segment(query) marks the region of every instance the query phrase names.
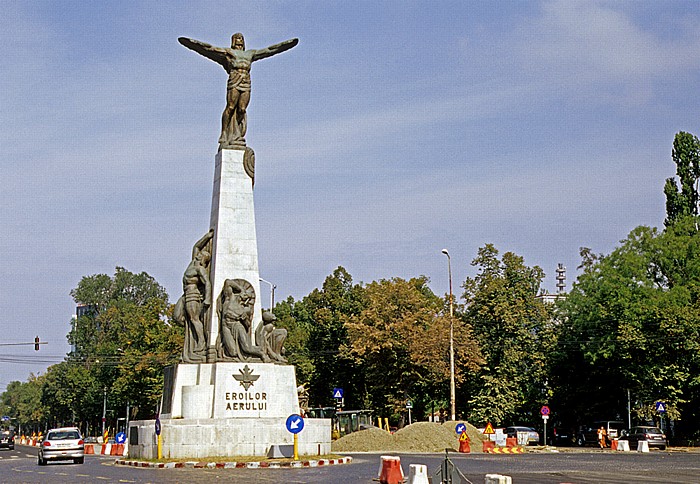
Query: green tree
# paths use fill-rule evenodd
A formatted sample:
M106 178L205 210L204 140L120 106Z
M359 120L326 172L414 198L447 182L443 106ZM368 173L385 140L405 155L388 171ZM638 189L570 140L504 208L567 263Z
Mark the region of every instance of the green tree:
M184 328L169 323L170 310L166 291L147 273L134 274L118 266L113 277L103 274L84 277L71 293L77 303L88 305L94 309L78 319L67 337L76 350L67 357L67 363L84 368L89 376L83 383L93 390L86 393L90 400L83 404L90 408L102 408L105 389L108 396L108 407L118 416L125 415L127 403L131 409L131 418L148 418L154 414L162 392L162 373L165 366L177 363L182 348ZM93 413L93 423L102 415ZM66 397L63 401L71 401Z
M522 257L507 251L500 260L494 245L488 244L480 249L472 264L478 268L478 275L464 281L465 319L470 321L486 362L470 381L469 417L474 422L491 422L498 425L508 422L533 422L536 411L548 400L547 367L548 358L555 341L552 314L550 309L537 297L544 274L540 268L526 266Z
M678 132L675 137L673 144L672 157L676 167L676 173L680 182L679 188L674 178L667 179L664 189L666 197L666 208L667 216L665 222L666 226L672 225L679 218L698 215L698 180L700 176L700 140L692 134L684 132Z
M408 280L397 278L370 283L364 287L364 308L357 314L349 315L344 322L348 332L348 344L341 346L341 352L353 361L355 366L364 377L366 389L365 401L380 415L391 415L395 420L405 413L405 405L408 400L412 401L417 416L427 412L437 395L447 395L449 376L449 318L443 315L444 301L429 289L425 276ZM460 324L456 328L455 341L461 356L456 378L461 382L462 368L473 367L478 360L478 350L467 325Z
M341 387L345 389L346 406L350 408L363 408L366 402L361 401L366 392L364 379L358 374L352 361L339 352L340 346L348 344L347 333L344 323L346 317L359 313L363 306L363 290L361 285L353 284L351 275L340 265L325 280L321 289L315 289L299 303L295 306L297 321L309 329L307 348L310 361L313 368L309 380L310 405L326 406L333 404L332 391L334 387Z
M700 380L700 240L696 227L698 217L679 217L662 232L646 227L636 227L610 255L597 257L596 261L585 268L562 306L567 321L562 330L558 357L557 400L569 413L585 418L625 415L626 411L626 389L630 389L636 402L635 413L642 421L656 417L653 403L660 400L667 401L670 419L682 418L690 424L685 430L697 429Z

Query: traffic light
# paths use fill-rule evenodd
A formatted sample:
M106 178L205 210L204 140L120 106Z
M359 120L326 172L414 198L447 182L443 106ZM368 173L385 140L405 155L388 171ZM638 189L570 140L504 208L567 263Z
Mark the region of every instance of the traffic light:
M34 347L35 351L39 351L40 345L40 339L37 335L34 340Z

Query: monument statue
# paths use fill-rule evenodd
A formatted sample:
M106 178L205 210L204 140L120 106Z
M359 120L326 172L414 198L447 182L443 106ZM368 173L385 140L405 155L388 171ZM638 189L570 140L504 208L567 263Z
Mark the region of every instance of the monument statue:
M256 341L263 346L263 351L272 362L283 363L287 363L286 359L283 355L285 351L283 345L288 333L287 329L283 328L277 328L273 325L277 318L272 312L265 311L262 316L262 321L256 330Z
M227 104L222 116L222 128L219 140L219 148L240 149L245 149L245 136L247 128L247 115L246 111L250 100L251 87L250 68L254 61L275 55L290 49L298 44L298 39L292 39L261 49L252 49L246 50L244 38L241 33L236 33L232 36L230 48L216 47L200 41L184 37L177 38L179 42L186 47L220 64L229 75L227 86Z
M209 319L209 311L211 304L211 287L209 273L212 252L211 243L214 233L213 228L194 244L192 258L183 275L183 294L176 304L173 314L173 319L185 325L185 338L183 350L182 361L186 363L205 362L206 358L207 341L206 336L207 332L206 323Z
M270 359L263 350L262 346L252 344L250 332L255 300L255 292L253 286L247 281L243 279L226 279L220 295L217 299L217 310L220 322L219 335L217 343L217 351L218 361L231 361L248 362L253 358L268 363Z

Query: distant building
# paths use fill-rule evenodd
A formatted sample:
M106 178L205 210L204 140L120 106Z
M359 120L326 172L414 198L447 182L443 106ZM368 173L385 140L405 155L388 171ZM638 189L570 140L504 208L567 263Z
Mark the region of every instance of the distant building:
M557 294L541 294L535 297L541 300L545 303L552 304L559 300L565 299L567 295L565 291L566 267L562 263L558 263L556 271L557 275L556 277L557 283L556 285L557 289Z

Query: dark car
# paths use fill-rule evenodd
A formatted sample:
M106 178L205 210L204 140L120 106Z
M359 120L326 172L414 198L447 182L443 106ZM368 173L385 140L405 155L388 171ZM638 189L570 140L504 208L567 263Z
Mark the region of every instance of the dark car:
M590 425L580 427L576 437L576 442L578 446L583 446L591 444L598 444L598 431L601 427L605 428L607 441L608 444L614 439L621 435L621 431L626 428L625 422L613 420L613 421L608 420L606 421L597 421Z
M14 447L14 441L15 435L14 431L10 430L4 430L0 432L0 448L7 448L13 451Z
M665 450L668 444L665 434L657 427L645 426L639 426L635 427L632 427L629 432L623 431L623 435L618 440L627 440L631 450L637 447L639 441L647 441L649 448L655 447L661 450Z

